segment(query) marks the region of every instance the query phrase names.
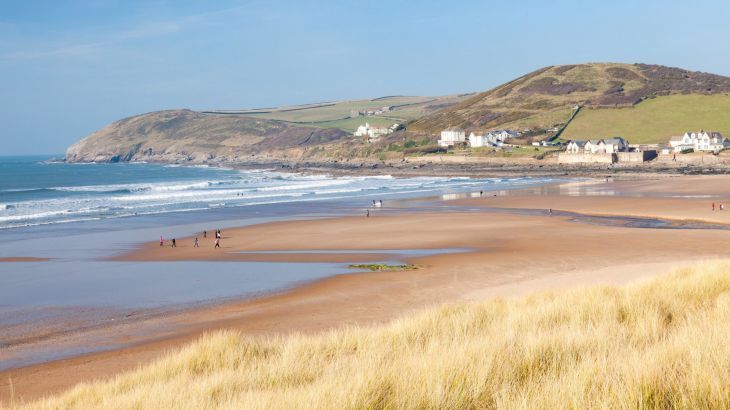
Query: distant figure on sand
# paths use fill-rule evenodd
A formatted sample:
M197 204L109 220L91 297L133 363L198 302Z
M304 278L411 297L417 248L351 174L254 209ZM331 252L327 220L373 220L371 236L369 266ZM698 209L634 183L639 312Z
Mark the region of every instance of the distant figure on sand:
M483 191L480 190L479 194L481 198L483 195Z
M713 201L712 206L712 211L715 211L715 204Z
M222 247L220 245L220 239L216 238L215 243L215 244L214 248L218 248Z
M379 203L382 208L383 205L383 200L380 200Z
M720 204L719 206L719 210L722 211L724 210L724 204Z
M552 210L550 207L548 210L548 214L551 215L552 215Z
M160 245L161 247L164 246L164 240L162 234L160 237Z
M194 242L194 247L199 247L199 244L198 237L195 237Z
M171 247L176 247L176 240L174 237L171 242Z
M367 210L366 211L366 217L369 217L370 215L369 209Z
M203 232L203 237L206 238L207 238L207 232L205 229Z

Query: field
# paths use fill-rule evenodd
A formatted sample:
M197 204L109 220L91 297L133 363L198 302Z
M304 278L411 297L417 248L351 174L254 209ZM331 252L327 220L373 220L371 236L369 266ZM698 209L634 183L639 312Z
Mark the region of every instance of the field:
M108 381L81 385L63 395L27 405L32 408L439 408L459 409L474 408L730 408L730 262L716 261L685 268L653 280L622 287L605 286L537 294L515 299L498 299L480 303L453 305L427 311L380 327L350 327L312 336L296 335L254 339L232 332L215 333L150 365Z
M393 96L366 100L356 100L285 107L244 110L236 110L218 111L233 115L238 115L257 118L277 120L325 128L340 128L347 131L354 131L358 126L367 122L379 125L391 125L395 122L405 122L433 112L443 106L461 101L467 97L461 96L427 97L411 96ZM375 116L350 118L353 110L363 111L376 110L385 106L392 106L394 110Z
M632 143L667 143L671 136L681 135L687 131L712 130L721 132L725 135L730 135L730 95L680 95L662 96L647 100L631 108L603 109L583 109L565 131L562 137L566 139L587 139L622 136Z
M319 128L337 128L349 132L353 132L361 125L368 123L371 125L381 126L385 126L389 127L396 123L404 123L402 119L378 116L351 118L330 121L324 121L308 124L303 124L301 125Z

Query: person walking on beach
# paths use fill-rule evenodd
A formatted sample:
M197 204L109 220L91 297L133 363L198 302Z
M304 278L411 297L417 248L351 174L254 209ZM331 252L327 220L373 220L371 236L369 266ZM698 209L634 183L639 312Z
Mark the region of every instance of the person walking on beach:
M194 243L194 247L199 247L199 244L198 237L195 237Z
M715 211L715 204L713 201L712 206L712 211Z
M551 217L552 215L552 210L550 207L548 210L548 213Z
M160 237L160 247L164 246L164 240L162 234Z
M370 213L368 208L366 211L366 217L368 217L369 219Z
M719 210L722 211L724 210L724 204L720 204L719 206Z
M214 248L218 248L222 247L220 245L220 240L221 239L217 238L216 237L215 244Z
M172 242L170 243L172 243L171 247L176 247L176 239L174 238L172 238Z
M207 230L204 230L203 233L203 237L206 238L207 238Z

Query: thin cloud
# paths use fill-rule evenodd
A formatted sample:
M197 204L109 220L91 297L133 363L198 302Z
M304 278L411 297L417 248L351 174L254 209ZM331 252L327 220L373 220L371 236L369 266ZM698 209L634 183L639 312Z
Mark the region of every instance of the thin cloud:
M229 17L242 11L253 13L267 3L259 1L252 1L244 5L210 11L198 14L183 16L177 19L147 22L122 30L113 31L102 36L101 40L93 42L80 42L76 44L59 44L55 46L46 48L34 48L30 46L21 49L0 54L0 62L12 62L41 59L70 57L75 58L92 56L101 53L105 49L115 45L122 44L127 41L160 37L174 34L215 21L222 17ZM7 22L8 27L18 28L18 26ZM7 42L16 45L23 41ZM6 22L0 20L0 29ZM85 36L98 35L94 33Z
M155 22L141 25L132 29L120 32L115 37L120 40L133 39L139 39L162 36L179 32L183 29L183 25L177 22Z
M184 16L176 21L167 21L149 22L135 26L129 29L109 33L103 36L105 40L94 42L84 42L76 44L63 44L52 47L32 49L30 46L22 50L9 52L0 55L0 61L17 61L61 57L80 57L93 55L101 52L104 48L123 43L127 41L159 37L178 33L198 22L207 15ZM0 22L0 28L2 28L2 22Z
M59 47L42 50L26 50L7 53L0 56L0 61L8 61L29 60L59 57L80 57L94 54L100 51L105 44L100 42L96 43L80 44Z

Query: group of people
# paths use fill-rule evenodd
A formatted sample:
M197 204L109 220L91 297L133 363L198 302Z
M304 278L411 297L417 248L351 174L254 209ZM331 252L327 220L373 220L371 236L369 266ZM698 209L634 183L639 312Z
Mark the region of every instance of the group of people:
M372 200L372 207L375 208L382 208L383 206L383 200ZM366 217L369 217L370 215L370 209L366 209Z
M215 239L214 248L221 248L220 241L222 238L222 232L219 228L215 232ZM200 247L199 240L197 236L194 239L193 247L196 248ZM171 247L177 247L176 238L172 238L170 242ZM160 247L164 247L164 238L161 234L160 239ZM203 230L203 237L207 239L207 230Z
M724 204L720 203L718 208L720 211L724 210ZM712 211L715 211L716 209L716 204L713 202L711 206L712 207Z

